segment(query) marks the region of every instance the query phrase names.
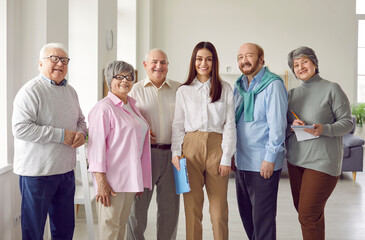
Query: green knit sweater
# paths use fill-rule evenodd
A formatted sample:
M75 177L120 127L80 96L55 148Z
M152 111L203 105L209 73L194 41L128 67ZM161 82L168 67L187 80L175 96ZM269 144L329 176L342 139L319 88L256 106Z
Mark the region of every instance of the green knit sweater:
M353 126L351 115L351 110L349 100L341 88L338 84L322 79L318 74L306 81L303 81L302 85L288 92L288 129L295 118L290 111L291 108L297 116L307 124L323 124L323 132L319 138L298 142L296 138L295 134L289 133L286 140L287 154L288 161L293 165L311 169L326 173L333 176L337 176L341 174L343 152L342 141L342 136L350 132Z

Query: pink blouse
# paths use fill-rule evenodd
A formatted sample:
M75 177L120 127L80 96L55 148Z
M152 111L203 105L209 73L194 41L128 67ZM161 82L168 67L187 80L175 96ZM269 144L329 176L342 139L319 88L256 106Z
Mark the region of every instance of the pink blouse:
M88 116L89 124L89 137L87 151L90 172L96 172L105 173L108 183L115 192L142 192L146 188L152 189L150 138L149 129L145 136L141 136L140 124L135 119L132 114L127 111L123 108L124 103L110 91L107 96L96 104L90 112ZM135 105L136 101L132 98L128 96L128 102L137 115L148 125L147 121L143 117ZM98 187L94 176L93 180L96 194ZM144 141L142 154L139 144L142 142L142 137Z

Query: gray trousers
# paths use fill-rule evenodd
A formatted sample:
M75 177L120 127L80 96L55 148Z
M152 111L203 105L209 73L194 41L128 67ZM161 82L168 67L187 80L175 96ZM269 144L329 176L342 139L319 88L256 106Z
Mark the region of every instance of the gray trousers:
M127 240L144 240L144 233L147 226L147 218L148 210L155 187L156 187L157 217L157 240L171 240L176 239L177 227L179 212L179 205L180 195L176 195L173 171L171 151L151 148L152 166L152 190L145 189L141 197L136 197L132 206L127 227Z

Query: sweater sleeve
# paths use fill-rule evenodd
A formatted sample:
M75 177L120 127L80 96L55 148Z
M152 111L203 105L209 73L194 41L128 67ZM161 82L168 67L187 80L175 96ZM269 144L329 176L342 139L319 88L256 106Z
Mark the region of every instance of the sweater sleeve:
M62 138L62 133L63 129L47 125L43 126L37 124L37 117L40 103L36 93L30 88L23 87L19 91L14 100L13 106L12 125L13 133L15 138L25 141L44 144L52 142L56 142L60 143Z
M331 124L327 124L323 125L323 131L322 135L329 136L342 136L350 132L353 127L353 124L351 116L351 109L349 101L345 93L337 83L333 83L333 88L331 92L330 98L330 102L333 114L335 119L335 122Z

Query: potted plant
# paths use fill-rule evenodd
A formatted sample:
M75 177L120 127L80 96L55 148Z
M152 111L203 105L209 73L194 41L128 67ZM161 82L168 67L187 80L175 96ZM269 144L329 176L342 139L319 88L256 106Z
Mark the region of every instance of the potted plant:
M356 118L356 122L357 126L361 128L363 126L365 119L365 103L358 103L360 104L352 105L352 113Z

